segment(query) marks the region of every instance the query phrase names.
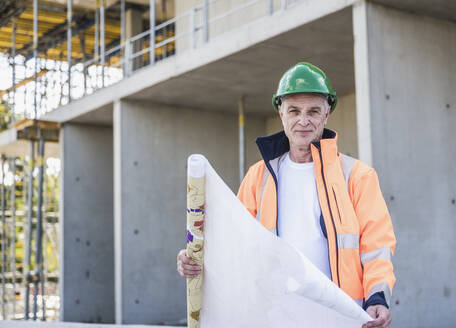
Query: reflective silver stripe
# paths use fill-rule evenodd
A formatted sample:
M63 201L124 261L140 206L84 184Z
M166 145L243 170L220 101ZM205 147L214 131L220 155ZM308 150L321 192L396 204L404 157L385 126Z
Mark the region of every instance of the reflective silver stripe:
M276 235L277 235L277 229L276 228L272 228L270 229L269 230L269 231Z
M367 300L374 294L378 292L383 292L384 294L387 305L390 306L391 293L390 292L389 286L387 282L382 282L373 286L369 292L368 297L365 299Z
M338 248L341 249L359 249L359 235L357 234L337 234L337 238Z
M352 300L356 302L354 303L357 303L361 308L363 304L363 299L354 299Z
M341 154L341 166L347 186L348 189L348 183L354 166L356 159L347 155L343 154Z
M260 199L259 204L260 204L257 211L256 219L259 221L260 219L261 205L264 191L267 180L270 174L268 169L266 167L265 170L263 174L263 179L261 188L260 193Z
M391 251L390 247L382 247L384 248L380 248L373 251L360 253L360 256L362 264L364 264L375 259L380 258L391 260Z

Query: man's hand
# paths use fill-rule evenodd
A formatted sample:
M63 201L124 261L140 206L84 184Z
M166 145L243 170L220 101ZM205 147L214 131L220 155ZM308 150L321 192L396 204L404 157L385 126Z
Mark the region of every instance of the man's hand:
M177 258L177 270L181 276L188 278L192 278L198 276L201 272L201 267L198 265L186 255L186 251L187 250L183 249L178 253Z
M372 305L367 308L366 311L374 320L368 322L361 327L363 328L389 328L392 320L390 313L390 312L385 306L381 305Z

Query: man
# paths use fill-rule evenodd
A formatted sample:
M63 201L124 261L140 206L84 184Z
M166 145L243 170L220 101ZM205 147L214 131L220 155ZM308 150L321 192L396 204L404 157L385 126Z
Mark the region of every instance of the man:
M238 197L250 212L263 226L299 249L327 276L365 309L374 319L363 327L389 327L391 322L389 307L390 296L395 280L391 258L396 242L390 217L380 189L376 171L360 161L339 153L337 149L337 133L324 128L330 113L336 108L337 97L323 71L310 63L298 63L284 74L278 86L277 94L273 96L273 106L279 113L284 130L274 135L258 138L257 143L263 159L249 169L239 189ZM183 249L178 255L178 271L182 276L191 277L198 275L202 270L188 258Z

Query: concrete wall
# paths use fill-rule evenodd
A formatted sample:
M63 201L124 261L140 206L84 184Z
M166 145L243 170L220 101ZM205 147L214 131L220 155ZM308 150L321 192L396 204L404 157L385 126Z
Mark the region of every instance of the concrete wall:
M356 103L354 94L350 94L342 97L339 97L336 109L330 116L327 127L338 132L338 150L350 156L358 157L356 119ZM279 131L283 129L278 113L277 115L271 117L266 120L266 129L268 135Z
M60 319L65 321L114 323L114 283L113 218L113 174L112 129L108 127L89 125L65 124L61 131L61 148L62 171L61 175L60 258L60 294L61 298Z
M239 185L238 167L238 132L236 115L217 112L207 112L177 108L169 108L144 102L117 101L114 108L115 197L116 291L116 323L140 324L174 323L186 317L185 282L176 271L176 255L178 250L185 247L186 159L191 153L203 153L211 162L213 166L232 189L236 191ZM247 146L247 163L251 164L258 159L258 153L252 150L254 137L264 133L265 127L264 120L248 119L246 123L248 127L246 134Z
M392 298L393 327L454 327L454 314L456 310L456 276L455 272L456 254L456 240L453 235L456 230L456 164L456 148L453 134L456 122L456 23L411 14L367 3L366 17L368 42L367 46L368 80L359 81L369 87L370 99L370 121L359 122L370 128L373 165L378 172L382 188L390 210L398 242L397 251L393 259L397 282Z

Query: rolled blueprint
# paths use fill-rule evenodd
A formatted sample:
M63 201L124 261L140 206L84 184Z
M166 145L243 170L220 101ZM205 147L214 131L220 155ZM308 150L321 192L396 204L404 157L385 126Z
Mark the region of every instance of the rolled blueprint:
M205 169L206 159L201 155L193 154L188 159L187 200L187 244L186 253L192 260L203 268L204 225L205 205ZM192 278L187 278L187 314L188 328L200 328L200 314L202 306L202 299L203 293L202 286L203 272L199 276Z

